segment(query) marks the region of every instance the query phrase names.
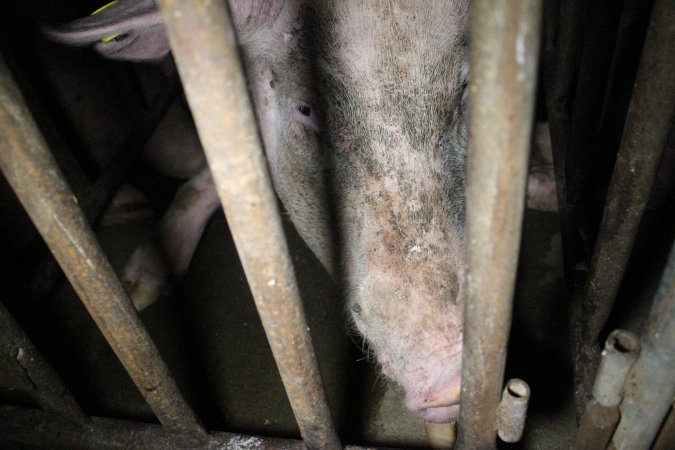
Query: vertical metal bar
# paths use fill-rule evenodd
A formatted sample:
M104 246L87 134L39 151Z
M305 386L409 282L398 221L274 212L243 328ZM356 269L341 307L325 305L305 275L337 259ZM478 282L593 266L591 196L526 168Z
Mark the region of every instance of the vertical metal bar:
M641 354L630 372L625 388L624 398L620 408L621 418L612 441L618 450L635 450L648 449L671 406L675 395L675 244L673 246L650 312L641 341L642 347ZM670 22L668 26L675 29L675 22Z
M512 313L512 297L515 281L524 204L526 176L536 85L541 16L541 2L534 0L515 2L496 2L481 0L473 3L471 29L471 58L469 146L467 208L468 244L468 296L465 308L461 403L459 431L459 448L494 448L496 436L496 416L501 394L507 343Z
M0 305L0 355L5 363L9 362L15 367L13 371L23 386L37 405L48 411L56 413L68 420L78 423L86 422L87 418L59 376L45 360L1 302Z
M574 282L574 265L584 258L584 246L578 231L578 214L573 205L568 201L566 176L567 170L567 157L570 143L571 129L570 105L573 99L583 40L583 19L586 0L564 0L556 1L550 0L545 2L547 6L546 23L547 32L544 50L544 79L546 91L546 105L550 127L556 178L556 185L563 243L563 252L565 267L565 272L569 282Z
M652 450L672 450L675 446L675 404L671 406L670 411L653 446Z
M675 2L671 0L657 0L653 10L632 98L629 108L621 145L610 184L604 213L582 299L585 315L584 319L585 329L584 340L587 345L595 345L609 315L622 280L634 241L651 189L672 122L675 106L675 78L673 74L675 62Z
M0 56L0 150L0 168L82 301L131 377L162 424L175 431L201 435L203 430L194 413L183 399L176 384L99 245L83 214L50 153L26 106L2 58Z
M340 449L340 443L332 423L291 262L275 197L263 153L245 79L240 61L233 28L224 1L159 0L173 53L220 198L259 313L302 436L309 449Z

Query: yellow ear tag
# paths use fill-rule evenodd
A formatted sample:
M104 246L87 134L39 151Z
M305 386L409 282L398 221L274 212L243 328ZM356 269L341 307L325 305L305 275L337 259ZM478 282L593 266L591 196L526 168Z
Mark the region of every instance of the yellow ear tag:
M118 3L118 0L115 0L99 8L90 14L92 16L97 14L111 7L117 3ZM115 35L111 35L104 37L101 41L101 42L106 43L108 43L114 40L120 36L120 34L113 34Z

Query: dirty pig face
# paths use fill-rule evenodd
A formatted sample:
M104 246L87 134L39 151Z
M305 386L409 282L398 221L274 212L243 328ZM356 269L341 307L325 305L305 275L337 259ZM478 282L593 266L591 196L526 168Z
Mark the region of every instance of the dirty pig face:
M355 326L367 340L384 373L402 385L406 393L406 405L418 418L443 423L458 416L464 287L464 238L466 135L462 98L465 81L467 52L466 43L467 1L409 2L381 1L363 2L320 1L307 15L307 28L314 29L316 78L321 96L326 145L332 156L331 184L337 197L336 207L342 250L342 265L347 284L349 310Z

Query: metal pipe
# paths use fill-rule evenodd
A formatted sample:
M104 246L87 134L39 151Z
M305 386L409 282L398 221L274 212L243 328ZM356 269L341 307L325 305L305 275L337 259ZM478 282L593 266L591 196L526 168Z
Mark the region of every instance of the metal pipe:
M175 101L179 85L177 79L171 81L168 92L159 98L134 128L131 134L126 140L111 162L107 165L93 185L89 186L84 196L80 196L83 211L89 222L94 223L127 177L131 167L138 159L143 149L164 116L172 102ZM47 254L43 260L39 263L29 283L29 295L31 299L36 300L44 298L61 278L61 273L52 255Z
M582 306L585 312L583 321L584 329L583 338L586 346L595 346L610 313L622 280L649 195L667 139L675 110L675 78L672 73L675 62L675 10L672 0L657 0L654 6L634 89L627 116L621 144L609 188L603 217L590 265L590 269L582 297Z
M1 376L3 380L13 378L13 386L22 390L27 391L36 404L47 411L53 412L75 423L82 423L86 421L87 417L53 368L47 363L22 329L2 303L0 303L0 373L4 372Z
M241 450L304 450L305 446L300 440L271 438L220 432L214 432L206 436L201 443L186 446L180 437L159 425L113 419L94 417L84 426L76 426L42 410L8 406L0 406L0 437L28 445L61 449L88 449L95 450L118 449L136 449L157 450L185 448L209 450L214 449ZM363 446L346 446L344 450L367 450ZM377 450L369 445L368 449Z
M550 128L556 180L556 186L563 244L563 256L568 286L573 289L580 275L576 272L576 264L585 260L584 243L579 233L578 220L578 213L574 205L569 202L567 192L567 157L569 149L571 133L571 108L580 60L583 41L583 19L586 0L552 0L546 2L546 37L544 45L543 66L546 107Z
M341 446L331 419L291 262L275 196L267 169L231 22L224 2L181 0L159 0L159 4L173 53L220 198L263 325L302 436L308 448L337 449Z
M623 401L620 406L621 418L612 441L618 450L629 449L635 450L648 449L656 434L675 397L675 245L673 245L641 339L642 347L641 353L629 374ZM675 30L674 21L668 25Z
M530 395L530 389L527 383L519 379L510 379L504 389L501 402L498 408L497 429L498 435L502 441L509 443L513 443L517 442L522 438Z
M605 450L607 447L616 428L620 415L618 406L608 407L600 405L595 399L591 399L585 407L580 423L575 444L575 449L580 450Z
M671 406L669 414L662 427L652 449L653 450L672 450L675 446L675 404Z
M629 371L637 359L640 349L640 341L638 336L628 331L622 330L614 330L607 339L593 389L593 399L589 401L584 410L580 423L575 448L581 450L605 450L615 430L620 417L619 410L619 405L623 396L624 387Z
M472 5L470 104L467 206L468 248L468 296L465 306L461 403L459 429L459 448L494 448L496 437L496 414L502 387L506 350L512 311L512 297L515 281L525 194L526 172L533 118L541 16L541 2L530 0L513 3L479 0Z
M25 104L2 58L0 58L0 159L0 168L85 306L161 423L172 430L200 435L203 430L196 417L182 397L176 384L99 245L83 214L50 153Z
M601 360L600 365L593 389L593 395L595 399L601 406L608 407L615 407L620 404L623 394L623 389L628 373L638 357L640 350L640 341L638 336L631 332L623 330L615 330L609 336L606 341Z

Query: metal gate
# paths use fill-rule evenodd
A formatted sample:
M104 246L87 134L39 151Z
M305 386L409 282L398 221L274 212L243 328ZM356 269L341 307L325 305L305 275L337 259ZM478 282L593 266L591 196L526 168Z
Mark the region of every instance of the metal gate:
M554 148L559 201L569 282L575 295L581 333L577 348L577 381L582 400L592 392L579 428L578 448L649 448L668 414L654 448L666 448L673 443L674 415L670 410L675 387L675 250L671 252L641 345L637 337L621 330L610 334L601 364L599 342L623 276L672 122L675 100L675 2L658 0L654 6L602 220L588 268L581 275L572 264L580 260L577 212L569 194L576 188L568 166L578 141L576 107L584 114L582 102L571 104L571 93L593 88L575 80L588 64L578 34L587 32L583 45L593 46L583 15L602 2L550 1L544 15L539 1L531 0L513 3L478 0L473 3L471 103L468 224L468 299L466 304L459 448L495 448L497 432L507 442L517 441L522 433L529 390L525 382L511 379L501 397L520 236L528 155L536 94L541 21L543 15L547 32L543 39L544 85ZM0 435L21 443L69 448L342 448L331 419L254 118L232 28L224 2L159 0L177 66L255 302L304 442L206 431L184 399L92 232L87 217L103 207L101 199L81 205L67 185L6 64L0 59L0 164L2 171L93 319L160 422L154 425L86 416L54 370L50 368L4 307L0 307L0 353L13 366L7 371L10 387L27 391L42 410L0 406ZM124 162L117 162L100 181L105 188L123 175ZM161 101L148 123L156 123L167 104ZM515 178L496 176L507 166Z

